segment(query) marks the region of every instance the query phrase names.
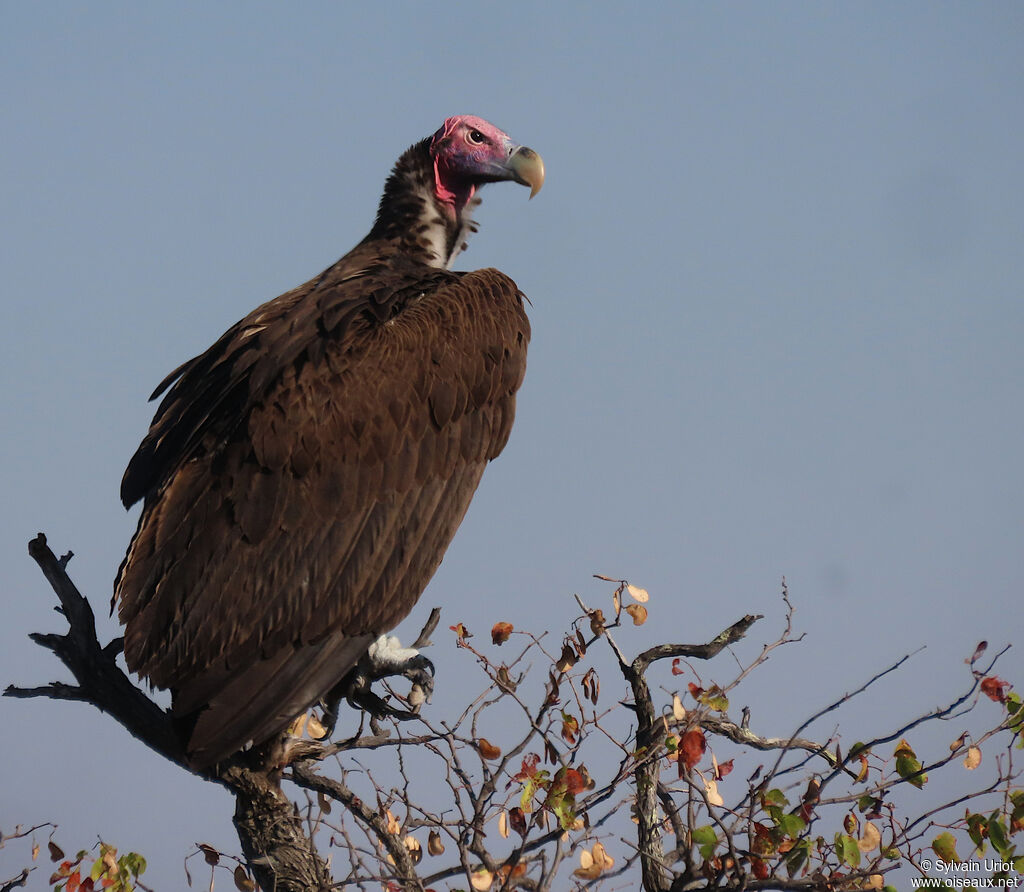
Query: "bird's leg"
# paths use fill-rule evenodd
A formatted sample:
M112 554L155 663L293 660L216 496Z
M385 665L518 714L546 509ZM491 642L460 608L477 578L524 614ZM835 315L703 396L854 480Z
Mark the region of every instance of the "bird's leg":
M327 730L327 736L332 736L337 719L340 702L343 698L355 707L369 713L372 725L379 718L411 719L415 717L422 703L429 700L433 690L434 665L414 648L403 647L396 636L381 635L371 646L355 667L323 699L325 710L321 722ZM413 684L407 700L412 710L396 709L371 690L372 682L400 675L410 680Z
M416 649L411 647L403 647L396 636L381 635L370 647L365 657L373 680L401 675L413 682L413 687L409 700L414 709L429 699L433 691L433 681L435 670L433 663Z

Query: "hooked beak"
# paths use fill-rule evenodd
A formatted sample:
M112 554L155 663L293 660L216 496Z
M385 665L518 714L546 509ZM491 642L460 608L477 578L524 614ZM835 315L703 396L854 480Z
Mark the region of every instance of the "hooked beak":
M530 148L523 146L514 146L505 165L515 181L531 188L530 198L532 199L542 188L545 177L544 163L540 155Z

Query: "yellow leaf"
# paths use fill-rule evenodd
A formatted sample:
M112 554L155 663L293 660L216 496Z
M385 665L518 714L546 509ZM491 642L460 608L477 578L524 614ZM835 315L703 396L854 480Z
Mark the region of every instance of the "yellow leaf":
M287 734L292 737L301 737L305 729L308 716L308 714L304 714L296 718L292 723L287 730Z
M647 590L633 585L627 585L627 591L634 600L640 603L646 603L649 599L649 594Z
M632 604L625 607L626 612L629 613L633 620L634 625L637 626L643 625L646 621L647 617L647 612L646 608L639 604Z
M686 718L686 711L678 694L674 694L672 708L673 712L673 716L675 719L680 721Z
M493 875L485 869L481 868L473 872L470 877L471 887L478 892L485 892L490 888L493 883Z
M863 889L876 890L879 892L884 888L884 879L882 875L878 874L873 874L868 877L867 884Z
M982 758L982 753L980 748L975 745L971 745L968 749L967 755L964 760L963 765L969 770L974 770L981 764Z
M35 861L38 857L40 850L39 844L34 842L31 851L31 860Z
M861 852L865 853L873 851L880 846L880 833L876 825L869 821L864 823L862 836L858 841L858 848Z
M508 818L506 810L502 810L498 819L498 827L499 833L503 838L507 839L509 836Z
M916 758L916 755L910 745L905 739L901 739L894 751L894 756L904 755L910 758Z
M387 825L387 831L392 834L398 834L401 830L401 824L393 814L389 808L386 813Z

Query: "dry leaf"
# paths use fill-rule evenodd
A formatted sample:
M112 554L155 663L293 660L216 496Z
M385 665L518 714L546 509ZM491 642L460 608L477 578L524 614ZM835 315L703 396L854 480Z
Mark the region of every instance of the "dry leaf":
M321 740L327 736L328 732L316 715L311 713L308 718L306 725L306 729L310 737L315 740Z
M640 603L646 603L649 599L649 593L645 589L632 585L627 585L627 591L634 600Z
M982 763L982 751L977 745L971 745L968 749L967 755L963 762L966 769L973 770L977 768Z
M211 866L215 866L219 863L220 855L218 851L213 847L205 843L201 843L197 845L203 853L206 863Z
M514 629L513 624L506 622L496 622L492 628L491 633L492 643L496 645L500 645L506 642L509 638Z
M493 761L500 758L502 752L500 748L492 744L485 738L481 737L476 744L482 758Z
M604 845L597 841L591 850L581 849L580 854L580 867L574 870L574 875L587 879L597 878L601 873L611 868L614 864L614 860L607 853Z
M386 811L387 828L387 832L394 835L400 833L402 825L389 809Z
M871 890L883 890L885 881L882 875L878 874L871 874L867 880L867 885L863 888Z
M675 719L679 721L685 719L687 713L678 694L674 694L672 708L674 720Z
M55 843L49 840L48 847L49 857L52 862L57 862L63 860L65 856L64 851Z
M431 830L428 836L428 846L427 848L430 855L436 856L444 853L445 847L441 839L439 832L435 830Z
M705 791L708 801L711 805L718 806L724 805L724 800L717 790L717 783L713 780L704 780Z
M418 864L423 855L421 845L417 839L411 835L406 835L404 842L405 846L409 852L413 864Z
M237 865L234 870L233 875L234 883L237 889L241 892L253 892L256 888L256 884L247 874L245 870L241 865Z
M502 809L498 819L498 830L501 837L507 839L509 836L509 831L508 816L506 811Z
M647 619L647 612L646 608L639 604L633 604L631 605L627 605L624 609L632 617L634 625L637 626L643 625Z
M330 799L322 792L318 792L318 804L320 809L323 814L327 815L331 814L332 808Z
M875 824L869 821L864 823L862 836L858 841L858 848L861 852L866 853L873 851L879 847L880 843L880 832Z
M620 592L618 589L613 592L613 609L617 617L621 611L621 599Z
M502 664L499 668L496 674L496 682L499 688L504 691L510 693L514 693L517 688L517 684L511 677L507 666Z

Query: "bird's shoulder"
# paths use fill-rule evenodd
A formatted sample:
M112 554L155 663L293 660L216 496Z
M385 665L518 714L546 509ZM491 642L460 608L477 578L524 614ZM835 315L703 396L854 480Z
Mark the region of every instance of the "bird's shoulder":
M234 438L247 436L252 414L270 406L288 411L310 412L309 400L331 388L336 411L358 413L371 394L419 375L425 399L434 385L422 371L423 356L445 371L447 380L463 378L481 399L487 399L473 380L475 353L502 354L508 368L502 376L521 378L529 332L521 293L513 280L494 268L462 273L431 267L389 251L387 246L361 245L313 279L259 306L225 332L212 346L171 373L154 392L154 398L164 394L149 431L127 468L122 484L122 500L128 505L158 488L188 459L219 449Z

